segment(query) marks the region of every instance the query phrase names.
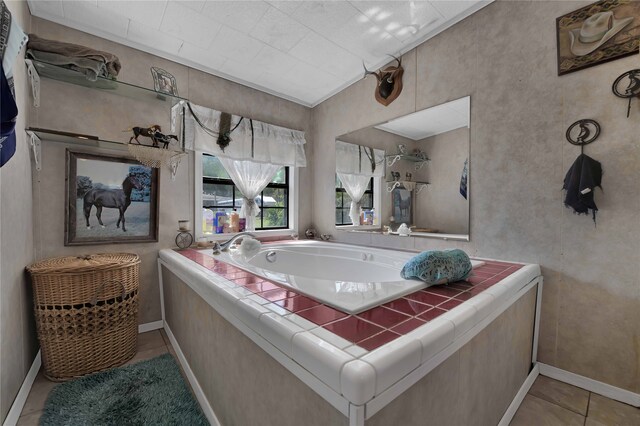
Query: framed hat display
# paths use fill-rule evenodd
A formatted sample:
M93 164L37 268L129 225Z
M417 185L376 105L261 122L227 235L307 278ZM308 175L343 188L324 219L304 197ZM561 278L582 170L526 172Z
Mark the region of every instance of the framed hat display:
M602 0L557 18L556 24L558 67L558 76L627 56L638 53L640 46L640 2L620 0Z

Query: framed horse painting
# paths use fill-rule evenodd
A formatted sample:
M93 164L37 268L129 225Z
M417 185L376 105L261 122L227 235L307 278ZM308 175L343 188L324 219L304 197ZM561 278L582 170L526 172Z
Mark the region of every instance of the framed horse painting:
M159 186L158 169L145 166L131 158L83 153L66 150L66 200L65 245L109 244L113 243L158 242L158 194Z

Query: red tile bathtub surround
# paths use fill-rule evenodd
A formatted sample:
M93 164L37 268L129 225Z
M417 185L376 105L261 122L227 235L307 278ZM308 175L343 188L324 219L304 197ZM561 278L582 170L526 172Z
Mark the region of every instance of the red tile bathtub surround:
M427 323L491 287L524 266L503 262L486 261L485 265L476 268L468 279L446 285L432 286L355 315L349 315L291 290L281 285L191 249L178 251L185 257L227 279L297 315L302 317L367 350L371 351Z
M359 314L357 316L361 318L385 328L390 328L410 318L410 317L404 314L387 308L380 305L379 307L373 308Z
M364 340L357 343L357 345L365 349L370 351L376 349L381 346L394 340L401 335L385 329L385 331L370 338Z
M298 315L318 325L322 325L336 320L347 316L347 314L339 311L330 307L323 305L319 305L312 308L300 311L296 313Z
M295 313L296 312L320 305L320 303L313 300L307 297L303 296L298 296L294 297L276 301L275 303L283 308Z
M350 315L349 317L324 325L324 328L345 339L354 343L359 342L385 330L384 329L376 325Z

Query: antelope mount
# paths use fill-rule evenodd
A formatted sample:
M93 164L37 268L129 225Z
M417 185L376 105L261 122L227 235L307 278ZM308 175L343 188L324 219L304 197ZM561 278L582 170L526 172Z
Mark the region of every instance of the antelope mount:
M364 79L368 75L374 75L377 79L377 85L375 91L375 99L382 105L387 106L399 96L403 88L402 79L404 70L401 63L401 59L391 55L397 62L397 66L389 66L376 72L369 71L363 63L363 65L365 72Z

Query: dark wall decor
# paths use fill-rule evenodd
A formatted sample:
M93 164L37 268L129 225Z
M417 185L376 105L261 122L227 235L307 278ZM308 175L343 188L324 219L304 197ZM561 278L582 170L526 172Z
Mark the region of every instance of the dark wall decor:
M558 75L561 75L638 53L640 48L640 2L627 0L602 0L557 18L556 25L557 41Z
M153 77L154 83L154 89L156 92L165 93L174 96L178 96L177 84L174 76L168 72L160 68L156 67L151 67L151 72Z
M375 97L376 101L385 106L387 106L396 99L397 99L403 89L402 78L404 70L401 63L401 58L394 57L398 65L388 67L375 72L370 71L363 65L365 72L364 78L368 75L374 75L377 79L377 84L375 90Z
M130 158L90 154L66 150L66 186L65 245L78 245L141 242L158 242L158 204L159 184L158 169L145 166Z
M634 69L624 73L617 78L612 85L612 90L615 95L621 98L628 99L627 112L627 119L630 115L631 105L631 101L634 96L640 98L640 69Z

